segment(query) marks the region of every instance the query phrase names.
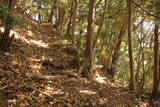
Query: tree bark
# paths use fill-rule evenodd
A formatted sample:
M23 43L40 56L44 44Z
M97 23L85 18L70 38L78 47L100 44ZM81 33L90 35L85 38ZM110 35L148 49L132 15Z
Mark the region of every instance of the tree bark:
M135 82L134 67L133 59L132 44L132 37L131 33L132 29L132 24L131 26L132 22L132 18L131 20L132 14L132 0L127 0L128 12L128 52L129 56L130 70L130 86L129 84L130 89L134 91L135 89Z
M93 18L95 4L95 0L89 0L89 5L88 20L88 24L87 28L86 41L85 56L85 60L83 64L81 65L84 65L80 71L83 77L89 78L89 74L91 73L92 69L92 64L91 66L92 62L92 32L93 28L92 30ZM87 70L85 69L88 68ZM81 71L82 69L82 73Z
M141 87L140 88L142 91L145 85L146 77L145 63L144 60L145 62L145 58L144 49L143 47L145 43L144 39L145 35L143 35L143 30L142 26L143 28L143 23L141 23L141 40L139 40L140 44L141 54L142 58L141 56L142 69L143 73L142 71L142 77L140 83Z
M41 21L42 19L41 10L42 6L41 8L41 4L38 0L38 8L37 6L38 14L38 21Z
M103 9L103 14L100 20L101 20L97 33L95 40L93 43L93 51L95 47L99 37L101 35L104 23L105 19L105 16L107 4L107 0L105 0L105 3Z
M53 4L51 9L50 12L48 19L48 22L52 23L52 21L54 13L54 6Z
M56 18L55 25L59 30L59 32L60 30L59 35L61 34L61 30L62 30L65 17L66 12L65 8L61 6L61 1L59 0L60 1L56 0L57 5L56 10L56 16L55 14Z
M152 91L153 95L156 95L158 92L158 55L159 51L158 36L159 36L158 31L158 26L159 28L157 21L158 23L158 19L156 17L155 22L154 37L154 61L153 76L153 90ZM159 10L159 5L157 4L159 4L157 1L155 8L156 6L156 14L158 17L159 13L158 10L159 12L158 8Z
M53 0L53 2L50 12L48 19L48 22L52 22L53 20L52 21L54 15L55 20L57 20L58 16L57 17L58 14L58 0Z
M136 60L137 65L135 77L135 82L138 86L139 82L139 76L140 72L141 60L141 49L139 49L137 61Z
M65 35L67 37L70 39L71 38L70 33L72 20L73 12L73 0L71 3L70 11L70 15L68 24L67 31Z
M100 21L101 20L97 33L96 38L95 36L95 41L93 43L93 47L92 45L93 53L92 51L93 54L92 59L93 57L93 61L94 63L95 54L95 50L96 44L98 40L98 39L102 32L105 19L106 10L107 4L107 0L103 1L106 2L104 4L102 17L101 17Z
M119 34L118 39L117 39L115 48L113 54L112 58L112 62L111 65L112 63L111 70L111 75L113 79L116 71L115 68L115 66L117 61L119 57L119 52L122 42L124 36L126 32L125 29L124 31L122 27L121 30Z
M74 0L74 7L73 12L72 25L72 38L73 44L75 44L75 40L76 40L75 36L76 24L77 11L78 11L79 0Z
M159 80L158 85L160 87L160 53L159 55L159 70L158 68L159 73L158 82ZM160 89L158 90L160 93ZM159 44L160 44L160 43L159 42Z
M7 22L6 22L4 34L3 35L0 42L0 50L4 51L8 51L9 50L10 42L11 42L10 39L9 34L10 36L10 31L12 27L11 23ZM8 5L9 10L12 12L13 12L15 3L16 3L16 0L9 0Z

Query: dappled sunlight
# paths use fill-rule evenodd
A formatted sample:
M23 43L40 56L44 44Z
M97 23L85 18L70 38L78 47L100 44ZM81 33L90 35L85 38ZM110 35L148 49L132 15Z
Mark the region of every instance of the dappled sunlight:
M0 27L0 31L1 33L4 32L4 28Z
M39 70L41 67L41 65L32 65L31 68L37 70Z
M15 65L20 64L16 61L12 61L12 64Z
M139 101L141 106L144 107L149 107L149 104L146 102ZM157 105L157 107L158 107L158 106Z
M59 95L64 94L64 91L63 93L61 89L56 89L55 87L47 86L46 85L44 93L48 95Z
M108 99L104 98L100 98L99 100L99 104L103 105L108 103Z
M98 93L90 90L81 90L78 92L83 94L90 95L94 95Z
M30 58L28 58L29 60L37 62L41 61L42 59Z
M32 43L40 47L47 48L48 48L48 44L42 41L43 40L36 41L38 40L30 40L30 43Z
M28 66L34 71L32 72L35 72L37 74L41 74L39 71L41 68L42 67L40 61L43 59L39 58L40 59L30 57L27 59L33 63L37 63L36 64L32 64Z
M42 41L43 40L36 41L38 40L32 40L34 39L29 40L24 37L20 36L16 36L14 37L22 40L29 44L38 46L39 47L48 48L48 44Z
M30 65L30 67L33 71L34 72L37 74L42 74L38 71L41 69L41 64L36 64L38 65Z
M97 71L94 78L94 79L96 82L101 83L107 83L109 80L105 77L100 76L100 75Z
M20 34L18 34L18 33L12 30L10 31L10 35L11 37L14 33L15 37ZM0 32L3 32L4 34L4 28L2 27L0 27Z
M48 48L49 45L41 40L37 40L31 39L30 40L25 38L26 37L23 37L18 33L12 30L11 31L10 35L11 37L14 33L15 37L15 38L20 39L28 44L35 45L38 47L47 48ZM33 33L31 31L27 31L27 36L33 36ZM0 27L0 31L3 32L4 32L4 28Z
M32 31L28 31L26 32L28 36L32 37L33 35Z

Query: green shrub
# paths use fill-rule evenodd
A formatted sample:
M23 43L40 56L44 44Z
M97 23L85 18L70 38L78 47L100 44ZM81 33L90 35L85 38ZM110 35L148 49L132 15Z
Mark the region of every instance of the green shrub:
M26 22L20 18L12 14L10 10L1 3L0 4L0 18L2 21L2 23L4 23L8 26L12 26L12 27L16 25L21 26L25 24Z

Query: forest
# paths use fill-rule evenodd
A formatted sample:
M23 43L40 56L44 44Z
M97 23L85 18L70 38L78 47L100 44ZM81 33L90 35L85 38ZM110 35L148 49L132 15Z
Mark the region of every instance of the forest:
M160 0L0 0L0 107L160 107L160 37Z

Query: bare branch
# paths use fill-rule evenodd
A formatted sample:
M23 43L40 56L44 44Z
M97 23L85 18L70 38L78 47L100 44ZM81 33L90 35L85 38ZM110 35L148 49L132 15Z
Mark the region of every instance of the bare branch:
M150 16L154 17L158 19L160 19L160 16L157 16L153 14L148 11L147 11L140 6L140 5L133 1L132 2L143 11Z

